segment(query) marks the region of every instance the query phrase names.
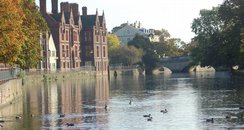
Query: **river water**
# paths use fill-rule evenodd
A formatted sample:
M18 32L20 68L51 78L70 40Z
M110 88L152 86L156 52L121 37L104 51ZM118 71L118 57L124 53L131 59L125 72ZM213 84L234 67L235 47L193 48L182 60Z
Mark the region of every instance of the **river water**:
M2 129L17 130L61 130L65 129L86 130L221 130L244 129L244 119L238 117L244 110L240 110L239 106L244 104L244 82L240 79L230 78L229 74L221 71L216 73L203 73L193 74L181 73L168 75L146 76L120 75L116 78L97 77L96 79L71 79L59 80L55 82L32 82L28 83L23 86L23 98L12 104L0 109L0 115L4 121ZM152 120L148 121L143 115L151 114ZM213 118L213 122L208 122L205 120ZM16 119L15 116L21 116L23 119ZM231 118L227 119L225 118L231 114ZM167 109L167 113L160 112Z

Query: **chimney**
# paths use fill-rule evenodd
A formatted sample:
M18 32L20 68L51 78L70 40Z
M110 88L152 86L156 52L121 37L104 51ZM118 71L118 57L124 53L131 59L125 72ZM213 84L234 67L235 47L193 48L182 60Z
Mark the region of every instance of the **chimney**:
M47 12L46 5L46 0L39 0L40 4L40 12L42 13L46 13Z
M79 13L78 8L79 10L78 5L77 3L73 3L71 4L70 4L72 8L72 12L74 16L78 16Z
M61 8L61 13L63 11L65 13L70 12L71 8L70 9L70 4L67 2L63 2L60 4Z
M53 14L57 14L58 12L58 0L52 0L52 12Z
M82 15L85 15L83 16L87 15L87 7L83 6L85 7L82 7Z

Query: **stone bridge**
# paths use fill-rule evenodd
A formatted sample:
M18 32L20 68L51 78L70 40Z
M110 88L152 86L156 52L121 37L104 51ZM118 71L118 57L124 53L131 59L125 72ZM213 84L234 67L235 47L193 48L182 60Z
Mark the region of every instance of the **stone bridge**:
M160 61L158 65L158 68L162 68L163 66L164 70L167 69L171 70L173 72L180 72L187 71L190 66L190 57L188 56L183 56L179 57L175 57L165 58Z

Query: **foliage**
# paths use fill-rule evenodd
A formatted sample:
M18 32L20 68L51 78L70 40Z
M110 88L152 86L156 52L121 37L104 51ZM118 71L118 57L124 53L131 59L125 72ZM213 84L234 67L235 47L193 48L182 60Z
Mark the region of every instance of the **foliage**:
M7 64L12 65L16 62L21 50L21 46L22 46L26 37L22 31L22 26L24 19L25 15L21 7L21 0L2 0L0 3L0 62Z
M17 64L23 69L27 69L36 65L38 60L41 58L40 55L40 35L41 31L47 30L47 26L41 15L38 10L37 6L35 4L32 0L3 0L0 4L0 18L1 16L0 25L0 62L11 65Z
M112 34L108 34L108 49L111 50L118 47L120 45L120 41L117 36L118 35Z
M211 10L200 10L200 17L193 20L192 27L193 32L197 35L194 40L197 44L196 48L192 50L192 55L194 63L196 64L200 63L203 66L212 66L216 67L223 66L230 68L234 65L243 65L244 60L243 57L243 43L241 42L243 39L242 35L243 31L243 26L244 18L243 20L244 12L244 6L243 2L234 0L226 0L220 7L216 7Z
M142 54L143 56L143 51L140 49L138 49L132 46L121 45L111 50L111 52L109 54L110 64L120 64L122 63L124 65L131 65L135 64L139 62L141 62Z
M22 25L22 30L24 34L27 38L24 42L24 43L21 47L21 52L16 63L23 69L28 69L36 66L39 60L41 60L41 56L40 51L41 53L40 38L40 33L45 31L47 30L47 26L38 9L34 2L24 1L22 7L24 12L26 16Z
M124 23L119 26L117 26L112 29L112 33L114 33L125 26L129 24L126 23Z

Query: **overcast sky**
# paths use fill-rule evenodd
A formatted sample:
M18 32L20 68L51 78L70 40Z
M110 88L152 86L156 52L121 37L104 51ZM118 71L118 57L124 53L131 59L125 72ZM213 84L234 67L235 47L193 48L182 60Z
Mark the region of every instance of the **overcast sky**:
M217 6L223 2L223 0L119 0L63 0L59 0L59 3L62 2L78 3L81 13L81 6L87 6L88 10L88 14L95 14L97 8L100 16L104 10L106 18L107 26L109 32L112 28L126 22L133 23L136 21L140 21L142 23L142 27L149 29L150 28L159 30L163 28L169 31L172 37L181 39L186 42L189 42L194 35L191 31L191 24L194 18L198 18L200 9L210 9L214 6ZM51 0L47 0L48 11L51 12ZM39 5L39 0L36 0L37 5Z

